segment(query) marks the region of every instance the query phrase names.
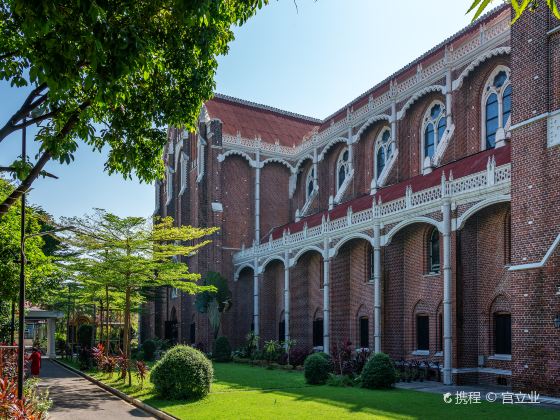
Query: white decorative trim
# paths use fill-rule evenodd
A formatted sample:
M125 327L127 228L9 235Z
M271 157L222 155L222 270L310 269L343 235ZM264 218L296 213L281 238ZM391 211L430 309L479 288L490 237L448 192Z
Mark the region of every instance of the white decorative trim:
M371 117L367 120L360 128L353 138L353 142L358 142L360 139L363 133L372 125L377 122L382 121L386 121L390 123L391 121L391 116L386 114L382 114Z
M428 350L416 350L411 352L411 355L418 356L428 356L430 355L430 351Z
M354 239L361 239L365 240L370 243L373 248L374 242L372 237L364 233L355 233L350 235L346 236L337 242L335 246L329 250L329 258L335 257L342 246L348 242Z
M481 144L481 150L486 150L486 126L487 100L492 94L496 94L498 105L498 127L495 136L495 147L497 148L503 146L508 134L511 130L511 108L508 120L504 125L503 118L503 95L507 87L511 86L511 72L509 67L502 65L498 65L493 70L486 82L481 98ZM498 88L494 88L494 79L502 71L506 72L507 79L502 86Z
M185 152L181 152L180 165L180 188L179 195L181 195L186 191L188 182L188 162L189 158Z
M197 145L197 177L196 182L199 183L203 179L205 171L205 150L206 142L201 135L199 135Z
M463 229L468 219L473 215L482 209L498 203L511 202L511 195L507 194L508 195L500 195L488 198L479 202L475 204L464 212L461 216L457 218L455 222L454 231Z
M261 168L263 168L266 164L271 163L278 163L283 165L287 167L290 171L292 174L294 171L294 170L293 166L283 159L279 158L269 158L261 162Z
M329 141L326 146L322 149L321 153L318 156L318 161L322 161L326 155L326 154L335 144L340 143L344 143L348 144L348 139L344 137L338 137Z
M448 123L449 118L445 104L439 99L431 102L429 106L427 107L423 117L420 135L420 169L421 173L426 174L430 173L435 165L436 167L436 159L439 161L443 155L448 143L448 138L450 138L454 131L454 127L449 127ZM434 153L432 157L425 156L425 132L428 124L432 124L434 136ZM439 121L443 119L444 117L446 121L446 127L443 135L441 139L439 137ZM436 119L431 118L431 114L432 108L439 105L441 110Z
M533 123L549 117L551 114L547 112L531 118L530 118L515 124L510 127L510 131L514 131L525 126L529 125Z
M173 176L174 170L169 166L167 167L166 176L166 205L169 205L173 197Z
M508 354L495 354L488 357L488 360L505 361L511 361L512 359L512 358L511 354L507 355Z
M251 167L256 167L256 163L255 160L251 159L250 156L243 152L238 150L233 149L221 154L219 154L217 158L219 162L223 162L228 156L237 155L242 157L246 159Z
M395 226L386 234L381 236L381 245L385 246L389 245L394 235L404 228L410 225L418 223L422 223L429 224L437 228L439 232L443 232L442 231L441 223L431 218L423 216L419 216L408 219L403 220Z
M285 259L279 256L274 255L269 257L263 262L259 264L257 271L258 274L262 274L268 264L274 261L278 261L282 263L285 268L286 264Z
M445 85L432 85L422 89L414 94L404 105L401 110L397 114L397 119L400 120L405 116L407 110L418 100L422 97L430 93L438 91L445 95Z
M237 267L237 268L234 273L234 281L237 281L242 270L246 268L250 268L254 271L255 269L253 264L245 263Z
M377 188L385 185L387 178L396 162L398 157L399 151L397 148L393 151L392 157L389 161L385 166L382 172L377 180L374 178L372 180L375 184L375 188ZM395 147L396 147L396 143L395 142Z
M345 193L353 178L354 173L354 169L352 168L349 173L347 173L346 177L339 189L338 187L337 193L333 200L334 203L337 204L341 201ZM337 171L337 185L338 183L338 169Z
M323 256L324 251L320 247L312 245L311 246L305 247L299 250L296 255L292 258L291 258L289 263L289 267L292 267L297 264L298 261L301 256L306 253L310 251L315 251L322 255Z
M461 88L463 83L465 79L474 69L487 60L493 57L506 54L510 54L511 50L512 49L508 46L504 47L501 47L491 50L485 52L477 57L470 65L465 68L457 79L452 82L452 90L455 91Z

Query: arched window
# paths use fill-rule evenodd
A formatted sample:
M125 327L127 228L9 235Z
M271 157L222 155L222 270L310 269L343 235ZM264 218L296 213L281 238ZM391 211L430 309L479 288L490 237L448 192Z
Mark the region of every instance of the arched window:
M305 186L306 184L306 202L310 198L313 192L315 187L314 184L314 179L315 175L314 171L314 167L313 166L307 171L306 181Z
M391 132L390 128L386 127L380 133L377 138L375 145L375 178L378 180L384 169L390 161L393 156L393 140L391 137Z
M424 161L427 157L431 159L435 153L438 145L443 138L447 127L447 120L445 106L439 101L429 107L424 117L422 132L423 145L422 150L422 161Z
M425 351L429 350L429 316L425 314L418 314L416 317L416 341L417 347L416 345L417 350L421 350Z
M337 180L337 192L341 188L345 181L348 177L350 173L349 151L347 147L340 152L337 162L337 170L336 174Z
M434 228L429 236L428 245L428 271L431 273L438 273L440 270L440 253L439 234L438 229Z
M506 355L511 355L511 314L499 312L494 314L494 350L495 354Z
M166 205L170 203L172 199L173 195L173 170L171 167L167 167L166 176Z
M322 318L318 318L313 321L313 347L322 347L323 345L323 320Z
M483 124L482 128L483 138L483 148L490 149L495 147L497 142L505 140L506 132L510 127L511 104L512 87L510 83L510 69L504 66L499 66L492 73L486 84L482 100L483 110Z
M364 316L363 316L359 318L359 328L360 334L359 338L360 342L360 347L363 348L369 348L369 321L368 317Z

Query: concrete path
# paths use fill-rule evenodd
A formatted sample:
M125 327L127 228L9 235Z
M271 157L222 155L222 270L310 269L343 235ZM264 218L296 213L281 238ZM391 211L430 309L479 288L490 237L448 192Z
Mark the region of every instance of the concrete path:
M110 419L115 420L141 418L154 418L149 414L111 394L67 369L47 359L42 359L40 388L48 387L50 395L53 401L53 406L49 412L51 420L85 420Z

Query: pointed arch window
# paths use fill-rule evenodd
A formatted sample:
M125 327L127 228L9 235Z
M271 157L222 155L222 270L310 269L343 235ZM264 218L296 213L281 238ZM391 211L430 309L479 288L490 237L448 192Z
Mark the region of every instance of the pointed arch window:
M346 146L340 153L337 162L336 182L337 192L342 187L345 181L350 175L350 167L349 150Z
M386 126L380 133L377 138L375 145L375 179L378 180L381 175L392 159L393 155L394 146L390 128Z
M487 82L484 90L484 94L482 98L483 120L482 128L483 146L484 149L490 149L496 147L497 143L503 141L506 137L506 133L509 129L510 125L512 87L510 81L510 69L504 66L499 66L493 72Z
M440 269L440 253L439 232L437 228L433 228L429 236L428 241L428 271L431 273L439 273Z
M447 119L445 106L441 102L437 101L429 107L424 116L422 131L422 162L427 158L431 158L435 155L438 145L443 138L447 127Z
M166 176L166 205L167 205L171 202L173 195L173 170L171 167L167 167Z
M306 184L305 182L306 188L306 203L312 195L315 188L315 180L314 182L315 174L315 170L313 166L308 170L306 177Z

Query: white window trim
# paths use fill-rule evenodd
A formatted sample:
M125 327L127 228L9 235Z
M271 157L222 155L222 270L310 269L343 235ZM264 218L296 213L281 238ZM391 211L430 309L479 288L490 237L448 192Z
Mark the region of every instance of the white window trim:
M412 355L419 356L427 356L431 353L430 352L429 350L415 350L411 352Z
M511 85L511 71L507 66L499 65L491 73L484 86L483 94L481 97L481 150L486 150L486 105L488 97L493 93L496 93L498 100L498 128L496 132L495 147L496 148L503 146L505 138L511 138L511 115L504 127L503 122L503 93L507 87ZM502 87L497 90L493 85L494 79L500 71L506 71L507 78Z
M495 354L488 357L488 360L508 361L511 361L512 359L512 358L511 354Z
M155 205L154 214L158 212L160 208L160 199L161 185L160 181L156 180L154 185L155 189Z
M197 148L197 177L196 182L198 183L203 179L205 170L204 160L204 156L206 143L202 136L198 135Z
M420 169L423 174L428 174L436 164L436 158L438 154L443 154L443 151L446 147L449 139L451 137L450 132L450 127L447 123L449 122L449 118L445 104L440 100L433 100L427 108L422 119L422 124L420 136ZM428 123L434 123L431 119L431 110L436 104L441 106L443 117L439 118L446 118L446 129L441 139L438 138L438 129L437 124L434 124L434 147L435 149L433 157L429 160L425 155L425 130Z
M185 152L181 152L180 163L180 173L181 185L179 195L182 195L185 191L187 187L188 169L188 157Z
M378 135L375 143L373 163L374 163L373 180L372 184L375 184L376 187L384 185L388 174L390 171L395 161L398 154L398 150L396 148L396 143L392 137L391 128L387 126L382 129ZM389 160L386 159L384 167L378 177L377 158L378 151L382 146L385 150L385 156L387 156L387 149L390 144L392 147L392 152L391 156ZM384 146L382 143L382 138L385 132L389 132L390 136L389 141Z
M313 164L308 170L305 180L305 184L304 184L306 200L300 212L300 217L306 214L318 193L318 187L315 176L314 172L315 168ZM308 185L311 180L313 183L313 188L310 194L308 191Z
M351 161L350 151L348 145L341 150L337 159L335 179L337 192L334 199L334 203L339 203L341 200L353 177L354 172ZM339 169L343 164L346 168L346 174L345 179L339 188ZM348 152L348 161L344 162L342 158L345 152Z
M173 176L174 170L170 167L168 165L166 173L166 205L168 205L171 201L173 197Z

